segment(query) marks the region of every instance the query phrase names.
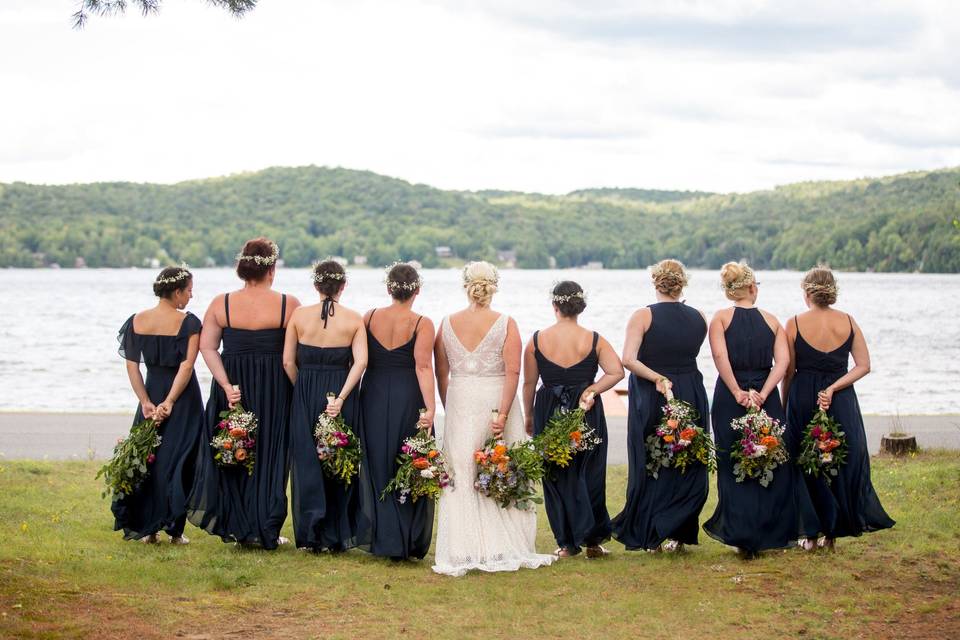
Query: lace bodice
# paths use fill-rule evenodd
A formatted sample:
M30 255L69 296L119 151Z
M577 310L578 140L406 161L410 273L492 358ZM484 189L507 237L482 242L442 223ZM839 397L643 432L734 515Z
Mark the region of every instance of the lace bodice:
M452 377L471 376L489 377L504 376L505 368L502 353L506 337L507 319L506 314L501 314L478 345L473 351L468 351L462 344L452 328L448 317L443 318L442 331L443 341Z

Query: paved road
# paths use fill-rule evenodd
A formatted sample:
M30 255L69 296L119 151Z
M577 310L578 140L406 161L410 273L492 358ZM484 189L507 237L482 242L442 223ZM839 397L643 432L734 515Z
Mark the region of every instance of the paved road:
M13 413L0 413L0 459L103 459L110 455L116 439L126 433L131 423L131 416L114 414ZM920 447L960 449L960 415L941 416L902 416L900 420L904 430L916 435ZM626 464L626 418L622 416L609 416L609 464ZM878 452L881 435L890 430L893 420L891 416L865 416L866 426L871 453Z

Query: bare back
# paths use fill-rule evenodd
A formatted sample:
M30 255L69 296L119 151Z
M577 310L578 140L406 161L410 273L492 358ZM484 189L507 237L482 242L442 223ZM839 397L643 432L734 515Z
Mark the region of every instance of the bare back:
M158 307L139 312L135 316L133 320L133 331L140 335L150 335L173 336L178 335L186 314L169 307Z
M551 326L539 331L537 340L539 351L549 360L560 367L568 368L581 362L588 356L593 349L593 332L573 323L564 323Z
M272 289L253 287L232 292L215 298L207 315L208 320L211 312L220 328L228 327L245 330L254 330L284 328L298 302L291 296L287 296L285 306L282 294Z
M393 350L408 343L413 337L422 316L407 308L395 306L370 310L365 317L369 334L386 349Z
M319 347L342 347L351 345L358 331L363 326L361 317L357 312L342 306L334 301L332 305L332 312L324 320L323 315L323 302L298 308L292 321L299 342L307 345Z
M788 329L792 340L796 340L797 331L809 345L818 350L828 353L837 349L847 341L853 329L853 322L848 314L831 308L814 308L797 316Z
M461 345L470 352L477 349L501 315L488 307L478 309L465 309L453 314L448 317L449 323Z

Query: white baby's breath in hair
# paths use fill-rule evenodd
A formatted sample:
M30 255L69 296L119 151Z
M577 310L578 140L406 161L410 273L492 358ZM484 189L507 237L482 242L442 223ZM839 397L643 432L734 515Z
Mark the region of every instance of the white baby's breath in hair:
M322 272L320 273L314 273L313 278L314 282L319 283L330 280L334 280L343 281L347 275L345 273L331 272Z
M164 278L159 277L155 280L155 284L162 285L169 284L173 284L192 277L185 264L177 268L181 270L174 275Z
M838 294L838 287L834 284L805 283L803 286L804 291L808 294L813 295L817 293L822 293L835 296Z
M238 261L252 261L259 265L274 265L277 261L279 257L279 253L278 244L271 242L272 252L270 256L250 255L246 255L241 252L237 254L236 259Z
M421 288L423 283L422 278L417 271L418 276L416 280L410 283L403 283L394 281L390 279L390 273L396 266L403 265L412 266L408 263L397 261L385 268L385 277L384 282L386 283L388 291L394 291L401 290L414 291Z
M744 267L744 272L740 278L728 283L721 283L721 287L729 291L735 291L751 284L755 283L755 275L753 271L750 267Z
M575 292L571 294L565 295L552 295L552 301L557 304L562 304L570 301L577 298L585 300L586 298L584 292L580 291L581 292Z

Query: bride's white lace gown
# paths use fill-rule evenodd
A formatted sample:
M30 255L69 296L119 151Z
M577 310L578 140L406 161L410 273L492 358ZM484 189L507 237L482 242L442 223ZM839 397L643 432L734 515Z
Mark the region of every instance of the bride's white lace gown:
M536 513L512 508L505 509L473 489L476 470L473 454L490 436L491 411L499 406L503 387L505 370L502 351L507 331L507 317L501 314L475 350L469 351L461 344L446 317L442 323L442 338L450 368L450 381L446 396L443 450L454 476L454 487L444 490L440 499L434 572L460 577L472 569L487 571L514 571L524 567L533 568L550 564L556 557L535 553ZM516 401L505 426L504 439L511 442L527 438Z

